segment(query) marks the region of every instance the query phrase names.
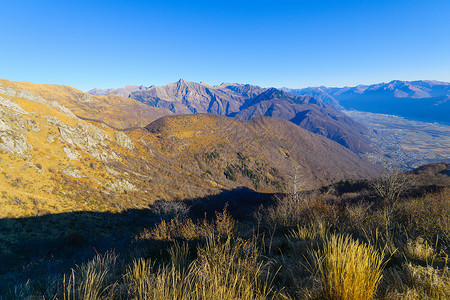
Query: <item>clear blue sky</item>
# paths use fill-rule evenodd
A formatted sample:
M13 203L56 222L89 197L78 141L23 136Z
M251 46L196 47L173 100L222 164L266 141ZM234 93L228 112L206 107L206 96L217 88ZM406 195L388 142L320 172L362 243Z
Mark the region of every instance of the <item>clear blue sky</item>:
M319 0L297 1L169 1L94 1L0 0L0 78L41 83L53 83L70 85L85 91L92 88L122 87L128 84L163 85L180 79L215 84L234 82L280 87L285 86L295 88L321 85L338 86L375 83L395 79L405 80L426 79L450 81L450 0L393 1L323 1Z

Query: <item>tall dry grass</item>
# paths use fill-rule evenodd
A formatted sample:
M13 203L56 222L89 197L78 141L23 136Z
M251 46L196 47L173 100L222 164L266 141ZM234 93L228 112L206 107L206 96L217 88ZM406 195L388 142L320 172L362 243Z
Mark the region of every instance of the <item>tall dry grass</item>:
M115 289L117 286L116 280L114 272L116 268L117 260L117 256L112 252L108 252L103 255L98 254L90 261L72 270L66 281L66 277L64 277L63 284L64 288L63 297L64 300L86 300L109 299L113 299L114 297Z
M260 261L260 254L255 244L229 235L225 240L214 234L208 237L205 246L197 248L197 258L187 266L180 264L180 257L186 259L186 249L182 246L172 247L172 261L168 264L156 268L152 262L143 259L135 260L128 269L125 278L130 295L137 299L206 299L217 300L234 299L238 300L263 299L273 298L275 294L272 287L272 280L273 276L265 264Z
M430 265L425 266L415 265L408 261L399 268L387 270L386 275L387 279L384 285L385 290L384 294L384 298L389 299L408 300L435 299L450 299L450 272L448 266L438 269Z
M155 266L151 261L147 261L142 258L134 261L125 274L125 282L127 286L128 294L131 299L142 300L184 299L191 299L193 284L190 274L174 265L165 265L159 266L155 271Z
M338 235L331 235L325 242L323 250L316 251L314 254L317 269L320 276L323 293L326 298L335 300L340 299L344 300L356 299L360 300L371 299L374 297L383 275L383 269L385 265L384 258L384 253L379 253L375 248L370 245L364 244L352 239L348 236Z

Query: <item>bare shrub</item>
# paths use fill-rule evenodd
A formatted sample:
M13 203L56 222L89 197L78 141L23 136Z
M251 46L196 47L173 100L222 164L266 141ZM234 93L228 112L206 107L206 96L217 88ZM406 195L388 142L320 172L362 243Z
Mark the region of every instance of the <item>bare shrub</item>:
M297 193L293 194L289 194L281 197L277 197L275 206L268 209L266 215L266 220L269 224L288 227L294 227L301 223L305 222L307 216L311 209L313 205L313 198L303 193Z
M189 210L189 206L184 203L185 202L179 201L178 201L156 200L153 204L152 203L151 210L156 214L164 217L171 218L172 218L176 216L184 216L188 214Z
M348 215L350 223L353 224L358 227L361 227L364 223L367 220L369 211L371 207L371 204L362 202L360 203L346 206L347 215Z
M394 173L387 174L374 180L369 183L371 189L375 195L391 203L397 200L414 185L414 178L409 175L397 172L392 172Z

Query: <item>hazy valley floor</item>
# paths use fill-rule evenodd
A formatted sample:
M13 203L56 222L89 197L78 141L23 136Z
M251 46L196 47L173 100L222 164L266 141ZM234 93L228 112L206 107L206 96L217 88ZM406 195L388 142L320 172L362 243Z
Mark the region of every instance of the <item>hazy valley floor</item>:
M344 111L347 115L356 120L375 132L376 134L372 136L372 142L380 148L385 157L377 158L373 157L374 160L382 161L388 165L393 167L408 168L416 168L427 163L441 161L450 161L450 126L437 123L431 123L409 120L398 116L357 111Z

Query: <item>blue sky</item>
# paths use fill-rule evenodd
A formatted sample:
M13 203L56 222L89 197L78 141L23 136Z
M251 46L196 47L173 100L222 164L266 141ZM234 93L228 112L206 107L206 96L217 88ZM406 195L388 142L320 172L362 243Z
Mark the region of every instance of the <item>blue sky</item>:
M396 79L405 80L428 79L450 81L450 0L416 1L324 1L320 0L298 1L169 1L90 1L0 0L0 78L18 81L64 84L84 90L94 88L121 87L128 84L163 85L181 78L191 81L219 84L223 82L251 83L267 87L289 87L296 88L321 85L338 86L376 83Z

